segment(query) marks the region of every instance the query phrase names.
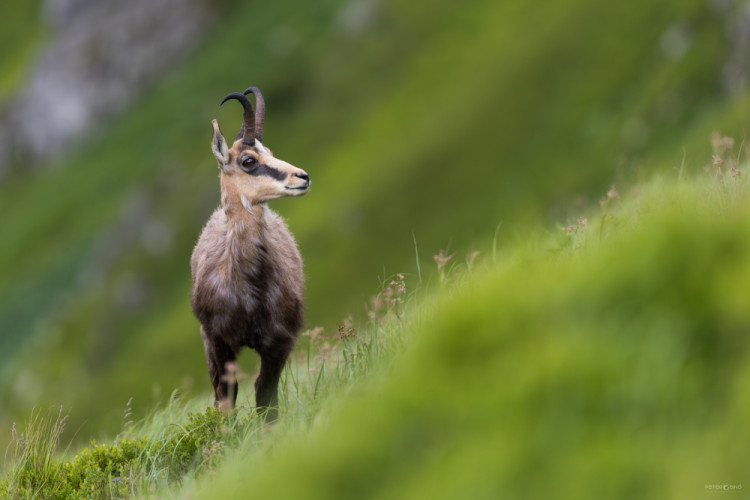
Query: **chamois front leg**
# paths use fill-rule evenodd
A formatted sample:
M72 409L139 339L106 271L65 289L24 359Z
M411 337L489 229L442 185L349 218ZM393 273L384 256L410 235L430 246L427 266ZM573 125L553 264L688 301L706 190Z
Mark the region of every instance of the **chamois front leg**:
M236 402L238 390L238 385L234 369L227 370L229 364L233 364L236 359L236 355L227 344L219 339L209 339L204 335L204 346L209 374L215 393L215 407L227 410L234 408Z
M261 359L260 372L255 382L256 400L256 405L258 412L265 413L267 420L272 421L278 419L278 386L281 374L295 343L295 337L285 332L280 332L258 348Z

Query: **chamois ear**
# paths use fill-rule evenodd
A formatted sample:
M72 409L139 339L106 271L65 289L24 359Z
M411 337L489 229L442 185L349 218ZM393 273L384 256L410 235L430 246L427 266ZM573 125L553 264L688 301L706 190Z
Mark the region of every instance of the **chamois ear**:
M228 166L229 160L228 146L225 139L221 133L217 120L213 118L212 123L213 130L212 143L212 150L214 155L219 163L219 167L223 170Z

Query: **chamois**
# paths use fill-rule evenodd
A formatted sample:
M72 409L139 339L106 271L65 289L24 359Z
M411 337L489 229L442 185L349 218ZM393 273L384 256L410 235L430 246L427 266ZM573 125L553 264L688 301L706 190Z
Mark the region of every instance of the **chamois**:
M257 88L250 87L242 93L229 93L220 104L236 99L244 106L243 123L230 149L221 133L217 121L213 120L212 150L220 170L221 204L214 212L203 229L191 258L193 288L191 298L193 312L199 321L209 373L215 394L215 406L229 409L235 406L238 386L233 373L227 373L241 348L246 346L256 350L261 358L260 372L255 382L256 407L273 420L278 416L278 385L281 374L303 322L303 292L304 280L301 258L296 244L283 219L267 207L267 202L276 198L304 195L308 190L311 180L306 172L274 157L271 151L261 143L265 114L265 101ZM250 92L255 95L256 111L247 96Z

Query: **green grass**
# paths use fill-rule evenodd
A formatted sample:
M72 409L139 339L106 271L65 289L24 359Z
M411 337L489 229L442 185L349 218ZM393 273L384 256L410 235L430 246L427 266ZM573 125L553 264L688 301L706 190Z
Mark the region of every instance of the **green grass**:
M385 287L371 309L372 327L361 333L347 322L329 335L320 328L303 333L301 343L304 347L296 352L281 381L281 408L287 415L271 429L251 405L246 382L236 410L226 415L210 406L211 400L206 397L189 397L173 392L166 407L156 409L146 418L133 422L129 401L121 417L121 431L111 444L93 442L75 454L59 449L68 418L61 413L43 417L35 412L22 432L14 430L5 465L6 474L0 481L0 498L127 498L133 495L166 495L179 484L197 484L214 474L225 463L225 458L246 450L271 450L274 441L285 430L304 429L319 416L320 409L337 394L366 376L374 365L386 362L402 342L392 337L403 330L406 293L402 276L396 276ZM238 378L245 381L248 377L240 372Z
M5 454L7 474L0 483L0 495L4 498L23 496L32 498L38 495L38 491L55 481L59 466L55 460L60 437L64 429L67 417L62 414L62 407L57 415L50 415L44 416L37 412L32 412L26 427L20 431L14 424L12 431L12 441Z
M266 138L276 155L309 171L315 184L307 197L272 204L287 218L306 261L307 327L323 326L329 334L348 313L360 320L368 296L386 276L403 271L411 287L440 248L463 255L493 246L498 259L517 245L532 247L543 237L528 229L579 216L584 207L604 195L612 181L621 186L649 176L648 164L667 171L684 157L687 171L699 169L708 159L707 135L715 128L740 137L748 124L749 94L725 97L718 83L726 48L722 22L701 0L607 4L591 0L568 0L552 5L477 0L467 5L443 1L407 6L395 1L378 2L368 29L356 35L341 26L342 0L262 5L226 2L213 32L190 59L149 90L137 103L43 169L27 169L0 185L0 326L0 450L8 439L11 422L23 418L35 405L71 408L65 438L80 444L117 433L127 400L140 418L178 386L200 393L209 389L197 325L189 309L189 256L201 227L218 201L215 164L209 151L210 119L217 117L225 131L240 125L237 108L217 106L223 94L254 84L264 90L268 107ZM683 58L670 59L659 49L662 33L677 22L689 26L691 44ZM251 353L240 359L244 370L253 373L257 357ZM163 251L150 243L154 232L172 243ZM645 126L647 137L631 137Z
M577 218L536 236L474 258L457 255L436 264L419 289L410 289L402 275L390 277L371 305L367 324L342 323L335 331L306 331L281 381L281 419L270 427L252 410L248 392L241 393L239 409L227 416L206 407L210 399L173 394L167 406L134 423L128 409L121 417L121 432L113 444L96 444L75 453L53 454L65 419L33 416L22 439L16 438L2 489L24 497L89 498L125 498L132 494L175 498L247 498L247 492L269 498L696 498L706 494L708 486L747 484L750 395L749 291L750 267L750 166L738 143L725 151L726 141L717 137L713 148L722 161L705 172L671 173L631 187L618 186L605 195L600 206L582 211Z
M539 244L508 249L495 266L485 262L462 279L416 306L403 350L324 409L309 430L280 436L272 454L258 451L227 463L217 475L199 486L199 498L242 498L249 487L255 495L279 498L696 498L705 494L707 484L746 484L749 454L742 444L748 437L748 364L750 353L747 279L750 272L750 219L746 163L739 178L728 167L680 182L672 175L637 187L638 193L612 199L601 209L582 214L587 222L542 238ZM194 498L191 484L183 496Z

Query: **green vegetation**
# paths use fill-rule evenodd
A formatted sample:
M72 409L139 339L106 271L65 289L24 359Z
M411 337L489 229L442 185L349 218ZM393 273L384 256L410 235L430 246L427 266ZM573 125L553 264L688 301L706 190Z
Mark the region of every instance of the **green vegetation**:
M746 485L750 454L743 445L748 438L750 345L747 334L750 324L748 280L750 269L750 199L747 188L748 163L740 169L723 154L725 163L696 179L679 181L676 174L638 187L639 193L620 199L613 190L604 207L534 244L507 249L494 266L481 267L418 306L416 321L403 351L379 371L325 409L309 433L283 436L273 454L256 453L228 464L201 488L204 497L242 498L242 490L252 484L253 495L286 498L695 498L706 493L706 484Z
M740 164L727 139L717 136L715 163L708 172L680 179L677 172L640 186L625 196L611 188L599 207L553 233L480 258L435 255L441 282L409 293L402 276L395 276L372 303L369 323L361 328L346 322L330 337L319 329L306 332L307 341L287 369L282 384L282 419L270 428L246 403L228 416L212 409L200 411L206 400L175 397L167 408L136 424L128 423L113 445L95 444L66 461L51 460L48 439L57 440L61 423L40 426L36 417L27 432L37 450L19 452L0 492L36 492L44 498L125 498L132 494L181 495L191 498L246 498L247 492L270 498L543 498L688 498L702 496L709 486L746 484L750 409L750 343L746 334L750 326L748 280L750 276L750 163Z
M83 427L80 439L116 432L123 405L130 397L139 416L177 387L207 389L202 348L188 302L190 252L202 225L219 200L215 168L207 143L213 116L228 130L239 123L238 109L217 104L225 93L253 83L265 91L268 105L267 143L280 157L306 169L313 178L313 190L306 198L273 203L287 218L307 263L307 327L333 328L343 316L361 311L366 298L384 276L399 271L415 273L412 243L416 237L423 258L442 248L467 252L488 246L500 222L500 248L539 223L565 219L574 210L605 191L610 183L637 180L647 159L668 167L681 162L695 169L706 156L705 138L714 128L740 133L747 119L748 96L727 97L720 91L719 77L727 46L720 17L701 0L614 5L587 0L570 0L554 6L476 0L470 7L450 2L431 2L429 13L391 1L373 2L369 20L359 30L345 23L349 7L333 0L296 6L223 3L223 20L198 52L111 125L91 134L78 148L39 170L25 171L0 185L0 209L5 215L0 231L0 311L0 429L44 402L70 408L70 429ZM680 57L663 51L661 39L673 27L688 27L686 52ZM253 371L255 356L241 359L247 372Z
M307 350L296 357L283 375L281 406L286 415L272 432L263 416L247 405L248 397L240 397L239 408L228 414L213 408L202 410L208 402L203 398L187 399L174 392L167 407L134 424L129 407L124 413L122 431L111 445L93 443L70 458L58 449L67 420L61 411L54 417L41 417L36 413L22 432L13 431L6 477L0 480L0 498L53 498L58 499L125 498L140 494L167 494L182 483L195 483L213 475L225 464L224 458L243 450L268 451L283 429L304 429L317 417L321 408L339 391L356 383L379 363L387 362L401 343L404 325L406 291L403 276L397 275L373 301L370 314L373 327L359 335L349 322L338 327L336 335L328 336L319 328L305 332Z
M53 460L50 453L57 445L66 418L58 416L51 428L38 426L39 418L33 419L23 434L15 437L9 476L0 483L0 498L126 498L138 491L158 470L160 480L178 480L193 466L209 468L220 459L223 446L241 433L240 418L234 414L232 419L211 407L202 414L188 414L185 423L165 426L161 433L154 436L135 439L119 436L113 445L92 443L68 461Z
M224 0L214 29L194 54L124 113L92 132L73 149L43 165L20 166L0 186L0 451L10 445L3 486L6 493L106 496L180 494L177 487L207 497L246 489L273 497L305 496L600 497L696 497L709 482L746 481L748 457L739 445L747 439L747 327L748 165L739 166L742 139L750 127L750 91L724 92L720 78L732 44L725 28L732 14L702 0L514 2L418 2L334 0L263 4ZM264 427L249 408L252 382L242 382L241 409L228 417L204 409L211 404L198 326L189 309L189 255L202 225L218 202L218 184L208 144L212 117L230 134L241 122L238 108L217 105L225 94L251 84L263 89L267 104L266 142L278 156L308 171L314 183L308 196L271 205L286 217L306 259L308 328L284 381L281 422ZM0 32L17 51L0 50L0 102L18 85L45 30L34 15L38 1L6 8ZM239 360L244 373L256 373L254 353ZM706 141L715 129L737 138L731 149L721 137ZM47 419L41 409L62 407L67 417ZM378 300L367 302L379 283L385 286ZM136 424L123 425L125 411ZM14 423L30 420L23 432Z
M43 30L39 20L39 0L24 1L3 6L3 15L0 19L0 46L6 50L0 50L0 105L4 102L16 87L20 86L34 54L34 50L42 37Z

